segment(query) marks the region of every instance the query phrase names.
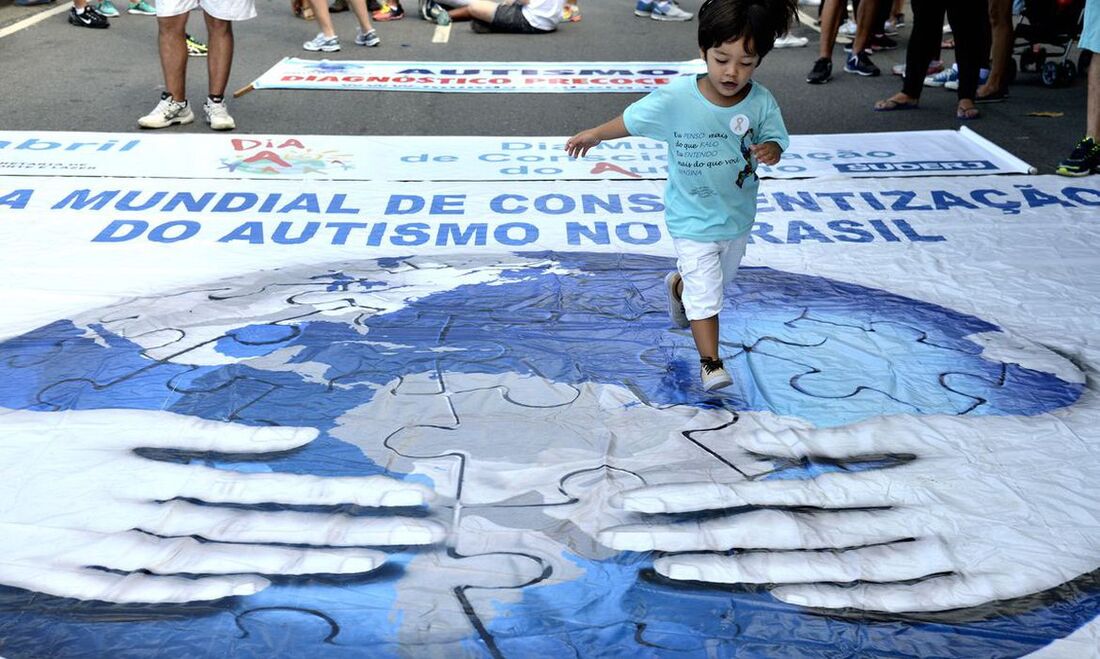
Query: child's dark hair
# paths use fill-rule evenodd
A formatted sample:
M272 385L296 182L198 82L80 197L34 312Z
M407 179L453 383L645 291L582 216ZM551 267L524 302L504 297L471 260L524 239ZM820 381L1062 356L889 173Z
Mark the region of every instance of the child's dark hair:
M744 39L748 51L762 59L772 48L777 37L787 33L797 11L797 0L705 0L698 13L699 22L698 37L699 47L703 52L732 40Z

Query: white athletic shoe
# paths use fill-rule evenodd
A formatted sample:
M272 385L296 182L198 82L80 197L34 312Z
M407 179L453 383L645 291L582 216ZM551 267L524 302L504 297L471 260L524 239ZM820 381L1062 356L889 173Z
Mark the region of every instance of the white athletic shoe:
M139 118L138 123L140 127L153 129L166 127L178 124L190 124L194 119L194 115L187 101L180 102L176 101L165 93L156 106L150 113Z
M776 39L773 48L794 48L805 47L808 43L808 38L796 36L788 33Z
M214 131L231 130L235 128L235 121L228 112L224 101L216 102L208 98L203 107L205 115L206 121Z
M678 22L689 21L693 18L693 14L682 9L670 0L661 0L654 5L650 15L651 19L659 21L674 21Z
M334 35L330 37L325 36L323 32L318 34L311 40L303 43L303 49L312 52L336 52L341 49L338 36Z
M686 310L680 299L678 299L675 292L680 278L678 273L674 271L668 273L664 279L668 297L668 312L670 320L674 325L680 328L686 328L690 327L690 322L686 315Z
M700 359L700 374L704 390L709 391L713 391L728 386L732 384L732 380L725 368L721 359L712 360L707 358Z

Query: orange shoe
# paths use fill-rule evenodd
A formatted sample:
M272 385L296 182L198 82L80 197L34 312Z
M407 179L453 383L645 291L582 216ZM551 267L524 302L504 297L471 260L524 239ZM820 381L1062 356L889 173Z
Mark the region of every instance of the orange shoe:
M387 1L383 3L381 9L372 13L372 19L376 21L380 21L384 22L388 21L401 20L404 16L404 12L400 3L396 2L392 3Z

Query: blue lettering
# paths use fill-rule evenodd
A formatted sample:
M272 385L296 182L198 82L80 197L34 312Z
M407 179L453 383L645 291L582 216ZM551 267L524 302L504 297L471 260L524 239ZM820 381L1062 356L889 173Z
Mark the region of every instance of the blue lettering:
M594 244L601 245L610 245L610 240L607 223L602 221L595 222L591 228L581 223L572 221L567 223L566 227L568 244L573 245L580 245L582 238L587 240Z
M92 242L122 242L130 240L143 234L148 227L148 222L137 220L115 220L102 230L97 236L92 239ZM128 233L119 233L124 229L128 229Z

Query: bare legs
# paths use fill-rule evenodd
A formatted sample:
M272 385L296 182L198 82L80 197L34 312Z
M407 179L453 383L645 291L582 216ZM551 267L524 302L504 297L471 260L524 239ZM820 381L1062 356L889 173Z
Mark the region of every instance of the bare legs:
M158 17L158 46L166 90L175 101L186 101L186 68L188 56L186 41L186 25L189 14L185 13L176 16ZM231 22L216 18L204 13L208 36L208 58L209 95L214 96L224 96L230 73L233 55L234 43Z
M488 0L472 0L467 6L452 9L448 13L452 21L458 21L479 20L487 23L491 23L499 3Z
M188 13L166 17L158 17L158 46L166 90L174 100L182 102L186 99L185 85L187 60L188 56L185 31ZM213 58L213 43L211 43L209 56Z
M691 320L691 332L698 352L701 358L718 359L719 339L719 319L717 315L701 320ZM675 291L676 300L682 299L683 285L682 279L677 275Z
M208 59L209 95L219 97L224 96L230 73L232 63L234 47L234 39L231 22L216 18L204 13L205 20L208 33ZM183 54L186 58L186 47Z
M992 46L990 72L987 82L978 88L976 95L980 98L1000 93L1007 87L1006 70L1012 55L1013 37L1012 10L1012 0L989 0L989 15L992 34Z

